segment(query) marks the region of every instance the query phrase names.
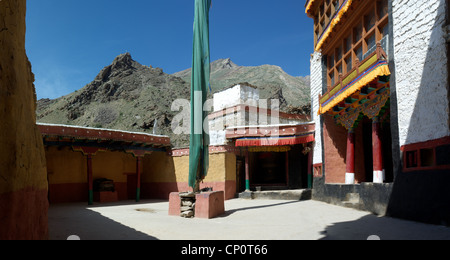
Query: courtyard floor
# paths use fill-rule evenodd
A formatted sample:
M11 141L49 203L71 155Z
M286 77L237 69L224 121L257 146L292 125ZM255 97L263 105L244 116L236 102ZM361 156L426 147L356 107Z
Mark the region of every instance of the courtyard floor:
M89 206L84 203L50 205L49 213L49 234L51 240L65 240L69 238L75 238L83 240L322 240L365 240L370 239L393 240L450 240L450 228L419 223L385 217L378 217L367 212L331 205L316 201L256 200L233 199L225 202L225 215L209 220L196 218L188 219L168 215L169 202L152 200L137 202L129 201Z

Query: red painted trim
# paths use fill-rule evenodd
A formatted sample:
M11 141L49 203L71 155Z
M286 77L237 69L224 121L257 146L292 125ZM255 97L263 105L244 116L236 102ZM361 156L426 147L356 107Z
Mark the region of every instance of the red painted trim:
M101 129L88 128L77 126L51 125L45 124L36 124L43 136L51 136L64 137L77 138L97 140L110 140L117 141L138 142L142 143L166 146L170 146L170 138L165 136L157 136L141 133L118 131L119 130Z
M87 179L89 191L92 191L93 189L93 179L92 162L92 156L93 155L89 154L87 156Z
M401 147L401 151L403 152L421 149L433 148L439 146L446 145L450 144L450 136L448 136L442 138L428 141L417 143L416 143L405 145Z
M280 137L279 139L275 138L245 139L236 140L236 147L245 147L266 146L280 146L293 145L309 143L315 141L314 135L311 134L311 135L299 137L286 138Z
M87 156L88 155L93 156L91 155L96 155L97 152L102 151L107 151L104 149L93 147L72 147L73 150L77 152L81 152L85 155Z
M289 186L289 153L287 150L285 153L285 160L286 176L286 186Z
M254 137L262 137L281 136L279 137L286 136L290 136L306 134L311 133L309 134L314 134L315 130L315 123L309 123L311 124L297 125L289 125L267 126L241 127L235 128L231 127L226 130L226 138L229 139L237 138Z
M400 148L403 155L403 172L410 172L422 170L446 170L450 169L450 164L448 165L436 166L436 148L440 146L446 145L450 145L450 136L424 142L417 143L405 145ZM433 149L433 159L434 161L432 166L421 166L421 156L420 149ZM412 164L417 164L417 167L407 168L408 160ZM416 157L407 156L408 152L416 152Z
M347 138L347 145L346 164L346 172L349 173L355 173L355 135L353 132L349 132Z
M152 152L144 150L126 150L126 153L132 154L133 156L137 158L140 157L144 157L144 156L152 153Z
M380 137L380 123L375 121L372 125L372 137L373 157L373 170L376 171L381 171L383 170L382 149L382 145Z
M240 148L232 146L222 145L224 146L210 146L209 148L209 152L210 154L227 153L238 153L240 152ZM168 153L169 157L170 156L176 157L189 156L189 148L185 148L183 149L176 149L169 152Z
M10 192L0 193L0 240L44 240L48 239L48 212L49 206L47 197L48 193L47 189L37 189L30 187L25 188Z
M314 150L312 149L308 154L308 165L307 174L310 175L312 174L312 170L313 166L312 164L313 158L313 154Z
M311 117L306 115L292 114L286 113L276 110L268 109L252 106L241 104L235 106L211 113L208 117L211 120L231 114L234 114L235 112L244 111L248 112L251 111L260 114L264 114L268 116L266 117L276 117L286 119L292 119L306 121L310 121Z
M313 176L317 178L323 177L323 173L322 170L323 164L321 163L319 164L315 164L313 165L314 171Z

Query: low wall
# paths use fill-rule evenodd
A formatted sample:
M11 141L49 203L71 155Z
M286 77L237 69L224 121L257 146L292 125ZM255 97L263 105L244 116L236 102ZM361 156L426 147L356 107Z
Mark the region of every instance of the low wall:
M378 215L386 215L393 188L393 183L378 184L376 183L364 183L351 185L341 184L325 184L323 176L322 178L314 178L312 199L336 205L351 207L357 209L371 212ZM355 194L358 199L356 201L352 201L352 195L354 199Z
M396 177L391 196L387 213L389 216L432 224L439 225L445 225L450 226L450 191L449 187L450 179L450 175L449 170L433 170L431 171L422 171L403 173L399 173Z

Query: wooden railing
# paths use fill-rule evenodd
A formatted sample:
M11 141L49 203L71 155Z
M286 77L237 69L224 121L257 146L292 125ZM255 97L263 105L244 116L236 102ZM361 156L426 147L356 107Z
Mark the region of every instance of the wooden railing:
M346 86L363 73L371 66L379 61L383 60L387 60L387 55L385 51L384 51L380 42L378 42L376 50L362 61L356 60L356 65L353 69L343 76L342 74L339 74L339 81L328 91L323 95L319 95L319 102L321 106L323 104L332 98L336 93Z

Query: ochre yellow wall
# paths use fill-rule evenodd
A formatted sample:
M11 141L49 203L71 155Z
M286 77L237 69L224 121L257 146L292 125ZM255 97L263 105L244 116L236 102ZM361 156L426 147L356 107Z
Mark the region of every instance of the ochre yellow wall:
M142 165L143 169L141 179L142 182L149 182L147 183L156 182L176 182L174 166L174 161L171 156L164 152L153 152L150 154L145 156Z
M48 147L46 151L47 164L53 201L75 201L86 196L87 172L87 158L80 152L75 152L69 147L64 148ZM189 156L174 157L165 152L154 152L145 156L142 161L141 180L141 194L149 198L166 198L170 192L185 191L189 190L188 184L189 166ZM112 179L115 183L121 199L127 199L127 188L130 184L127 174L136 174L136 158L130 154L122 152L99 152L92 157L93 179L103 178ZM234 196L236 176L236 156L232 153L219 153L217 154L210 154L208 175L203 182L202 187L212 187L216 190L225 190L230 198ZM77 192L77 196L71 196Z
M92 157L93 179L104 178L110 179L116 182L127 182L127 176L123 173L132 173L136 172L136 159L133 155L118 151L114 152L106 151L108 152L99 152L94 156Z
M46 150L47 170L48 174L49 184L79 183L86 183L87 181L86 160L82 153L78 152L74 152L69 148L47 147Z
M60 148L52 147L48 147L46 150L47 170L49 174L49 184L83 183L87 183L87 158L80 152L75 152L69 147ZM115 182L127 182L127 176L123 173L134 173L136 170L136 160L132 155L121 152L99 152L95 155L92 158L93 179L102 178L112 179Z
M181 157L173 157L174 167L174 171L176 182L183 182L188 183L189 173L189 156L183 156Z
M79 183L86 183L87 179L87 161L85 156L80 152L75 152L69 147L64 148L48 147L46 150L47 166L50 184ZM142 170L141 181L150 183L175 182L183 183L188 182L189 168L189 156L177 157L173 157L164 152L154 152L149 155L146 155L142 163ZM106 178L114 180L116 182L127 182L127 176L123 173L135 173L136 169L136 158L129 154L121 152L99 152L92 157L93 179ZM204 182L220 182L232 180L236 180L236 156L231 153L210 154L209 170Z
M225 154L226 158L226 181L236 181L236 155L233 153L227 153Z
M220 153L216 154L210 154L209 159L209 169L208 174L204 181L205 182L223 182L227 180L236 180L236 156L231 153ZM174 170L175 174L175 179L167 179L164 181L188 182L189 168L189 156L184 156L180 157L173 157Z

